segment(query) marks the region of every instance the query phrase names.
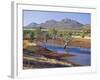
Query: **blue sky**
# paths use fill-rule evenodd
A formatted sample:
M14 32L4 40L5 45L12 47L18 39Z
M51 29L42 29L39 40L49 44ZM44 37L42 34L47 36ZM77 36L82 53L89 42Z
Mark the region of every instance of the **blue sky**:
M82 13L68 12L57 12L43 11L38 11L24 10L23 13L24 14L23 17L24 23L23 21L24 25L25 26L33 22L37 23L39 23L37 24L42 23L48 20L55 20L59 21L66 18L72 19L77 21L83 24L91 24L91 14L89 13Z

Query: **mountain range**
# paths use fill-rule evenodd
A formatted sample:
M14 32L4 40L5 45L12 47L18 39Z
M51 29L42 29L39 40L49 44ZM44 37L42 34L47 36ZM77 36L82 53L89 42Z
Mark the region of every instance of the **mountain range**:
M61 21L52 20L48 20L43 23L38 24L33 22L29 24L26 26L23 27L26 29L38 28L39 27L48 29L49 27L49 29L53 28L58 29L80 29L86 25L82 24L79 22L78 21L67 18L64 18L66 19L62 19ZM88 25L87 27L91 26L89 25L91 24L85 24Z

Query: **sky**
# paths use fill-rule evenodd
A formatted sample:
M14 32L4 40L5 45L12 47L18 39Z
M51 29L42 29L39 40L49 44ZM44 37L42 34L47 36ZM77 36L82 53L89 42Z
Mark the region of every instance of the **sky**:
M43 23L48 20L54 20L59 21L63 19L67 18L78 21L79 22L83 24L91 24L91 14L89 13L83 13L69 12L58 12L44 11L37 11L31 10L33 11L29 10L24 10L23 13L23 25L25 26L33 22L35 23L39 23L37 24Z

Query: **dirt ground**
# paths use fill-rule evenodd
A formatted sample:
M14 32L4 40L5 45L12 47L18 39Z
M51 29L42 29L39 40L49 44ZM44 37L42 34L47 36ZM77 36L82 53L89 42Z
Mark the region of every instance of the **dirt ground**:
M71 40L68 44L68 46L78 47L87 48L91 48L91 40L90 39L80 38L75 38ZM55 40L50 39L46 41L48 42L47 43L55 45L59 45L64 46L65 42L64 40L60 39L53 39ZM33 46L33 42L32 44L29 40L24 40L23 43L23 48L26 48L27 46L31 46L31 43ZM42 42L38 41L33 41L35 45L39 44L38 45L44 42L40 41Z

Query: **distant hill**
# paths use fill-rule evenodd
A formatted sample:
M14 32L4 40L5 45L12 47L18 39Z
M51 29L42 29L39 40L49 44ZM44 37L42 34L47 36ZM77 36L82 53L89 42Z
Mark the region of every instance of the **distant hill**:
M49 20L45 22L40 24L34 23L34 22L29 24L29 25L23 27L26 29L30 29L39 27L44 28L49 28L62 29L80 29L84 26L85 26L85 27L89 25L90 27L89 23L88 25L84 25L82 24L77 21L70 19L67 18L63 19L60 21L53 20Z

